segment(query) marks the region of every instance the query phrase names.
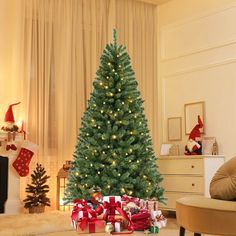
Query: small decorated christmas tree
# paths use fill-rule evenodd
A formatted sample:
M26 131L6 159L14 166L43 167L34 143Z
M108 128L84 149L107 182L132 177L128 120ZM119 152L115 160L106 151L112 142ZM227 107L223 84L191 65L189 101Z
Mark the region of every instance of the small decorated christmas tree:
M153 197L162 202L163 198L163 189L160 185L162 178L155 163L157 159L152 148L152 141L149 132L147 122L142 105L143 101L140 96L135 78L134 72L131 67L130 58L126 51L125 47L117 44L116 31L114 31L114 43L106 45L100 60L100 65L96 74L96 78L93 84L94 89L88 102L87 110L84 114L72 165L69 174L65 197L67 201L72 201L79 198L89 198L89 189L93 186L100 186L102 190L102 195L132 195L140 198Z
M29 193L24 201L25 203L24 207L29 209L30 214L31 213L39 213L44 211L45 206L50 206L50 200L46 195L49 191L49 187L46 183L50 176L46 175L46 173L45 169L42 165L37 163L36 169L35 169L31 175L31 177L32 183L27 185L26 192Z

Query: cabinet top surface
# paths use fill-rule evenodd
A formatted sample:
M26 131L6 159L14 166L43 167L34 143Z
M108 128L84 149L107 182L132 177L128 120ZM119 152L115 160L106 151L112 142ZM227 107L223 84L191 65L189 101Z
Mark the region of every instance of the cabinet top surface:
M215 159L213 158L224 158L222 159L226 158L222 155L180 155L178 156L159 156L158 159L161 160L179 159L198 159L211 158Z

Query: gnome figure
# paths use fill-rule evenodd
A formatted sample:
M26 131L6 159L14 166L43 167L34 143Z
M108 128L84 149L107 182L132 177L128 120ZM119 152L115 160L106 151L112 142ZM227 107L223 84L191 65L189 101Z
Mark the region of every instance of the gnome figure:
M203 124L201 120L200 116L198 116L198 123L192 130L189 136L189 139L186 146L185 147L185 155L202 155L202 142L200 130L203 126Z
M7 112L6 111L4 122L5 120L5 124L2 128L2 130L8 132L8 135L6 149L7 151L11 149L12 150L17 150L17 148L15 144L14 143L16 132L17 132L19 128L18 127L15 123L14 115L13 112L12 107L21 103L19 102L14 104L9 105Z

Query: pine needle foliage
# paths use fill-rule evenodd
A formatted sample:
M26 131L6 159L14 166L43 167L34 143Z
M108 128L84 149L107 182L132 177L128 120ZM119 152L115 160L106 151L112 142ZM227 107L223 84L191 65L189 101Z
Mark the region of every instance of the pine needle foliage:
M26 191L28 193L26 199L22 200L25 202L24 207L27 208L31 208L35 206L39 206L43 205L46 206L50 206L50 200L46 195L49 191L49 185L46 184L47 180L51 177L47 175L46 176L46 171L44 167L41 164L37 163L36 168L31 175L31 184L27 184Z
M82 123L78 137L71 169L70 169L65 196L65 200L69 202L79 198L89 198L89 189L93 186L97 186L101 187L103 195L120 195L127 194L141 198L154 197L160 201L163 201L163 189L160 185L162 177L158 170L156 163L157 158L154 153L151 139L148 128L147 120L144 113L143 102L141 98L134 72L131 65L129 56L124 45L118 45L117 40L116 31L115 30L113 35L114 43L107 44L100 59L100 65L93 83L93 91L89 100L87 109L82 118Z

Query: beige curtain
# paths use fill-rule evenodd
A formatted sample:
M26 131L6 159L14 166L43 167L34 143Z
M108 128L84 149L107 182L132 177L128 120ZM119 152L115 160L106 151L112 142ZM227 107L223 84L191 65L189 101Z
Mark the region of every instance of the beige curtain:
M155 119L157 116L156 111L155 94L157 90L155 86L157 78L156 71L156 30L155 5L146 4L132 0L21 0L24 4L22 32L22 60L24 64L22 72L23 89L22 98L26 112L26 126L29 140L39 144L39 152L34 158L31 164L32 170L37 162L43 163L50 177L50 197L52 201L52 207L55 208L56 190L56 176L64 161L72 159L77 136L81 121L92 87L101 54L104 47L112 38L112 30L115 26L118 31L118 41L126 45L133 64L143 97L146 101L145 108L153 138L156 131ZM22 180L22 199L24 196L24 187L30 179Z

